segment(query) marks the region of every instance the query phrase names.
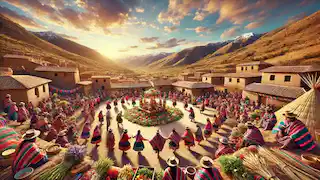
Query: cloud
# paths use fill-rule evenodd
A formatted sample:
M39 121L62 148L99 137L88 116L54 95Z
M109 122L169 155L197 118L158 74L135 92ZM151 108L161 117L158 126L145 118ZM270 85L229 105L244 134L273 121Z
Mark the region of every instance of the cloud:
M64 38L75 41L76 40L78 40L78 38L74 36L70 36L62 33L58 33L56 34Z
M249 24L245 26L245 28L250 30L253 29L257 28L263 25L263 22L253 22L249 23Z
M5 7L0 6L0 13L6 17L19 24L30 28L33 28L40 29L44 27L33 20L33 19L19 14L14 11L11 10Z
M131 49L134 49L139 47L136 45L134 46L130 46Z
M168 32L169 33L170 33L177 30L177 27L175 26L170 26L172 27L166 26L164 26L164 31Z
M140 42L145 43L149 43L157 41L159 38L160 37L143 37L145 38L140 38Z
M144 8L138 7L134 9L137 11L135 12L142 13L145 11Z
M118 52L128 52L130 50L128 49L119 49Z
M308 15L304 12L301 13L294 16L292 16L288 19L287 24L290 24L300 20L306 17Z
M203 33L207 33L211 32L211 29L207 27L199 26L195 28L188 28L185 30L192 30L196 32L198 34Z
M225 30L221 35L220 37L221 39L225 39L230 38L236 36L237 32L238 34L240 30L240 27L236 26Z
M60 11L60 12L65 19L75 27L86 31L89 31L90 29L88 26L89 20L87 14L83 13L80 13L70 8L66 8ZM107 31L106 33L108 33Z
M156 43L156 45L151 47L147 47L146 49L152 49L150 50L159 49L170 48L175 47L181 45L181 43L186 41L186 39L181 39L179 40L175 38L172 38L168 40L163 43Z

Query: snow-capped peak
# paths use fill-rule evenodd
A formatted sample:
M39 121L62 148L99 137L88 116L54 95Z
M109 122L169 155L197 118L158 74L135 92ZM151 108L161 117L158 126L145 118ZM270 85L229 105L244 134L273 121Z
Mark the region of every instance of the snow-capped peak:
M250 33L245 33L241 35L236 37L235 40L248 39L257 35L252 32L248 32Z
M51 31L47 31L45 32L37 32L35 33L39 35L39 36L47 38L49 40L55 39L61 37L55 33Z

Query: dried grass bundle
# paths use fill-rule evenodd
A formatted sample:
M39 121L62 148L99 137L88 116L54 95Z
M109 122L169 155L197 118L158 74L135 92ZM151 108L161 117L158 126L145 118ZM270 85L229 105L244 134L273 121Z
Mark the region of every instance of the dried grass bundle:
M262 176L267 179L272 180L280 180L271 169L270 169L268 164L264 158L256 154L250 153L246 155L243 161L243 164L251 171Z
M316 180L318 179L309 174L301 170L298 170L293 166L291 164L284 161L272 151L266 148L260 147L259 147L258 151L261 156L267 159L272 163L276 164L279 168L285 174L290 178L294 180L302 180L300 179L309 180Z

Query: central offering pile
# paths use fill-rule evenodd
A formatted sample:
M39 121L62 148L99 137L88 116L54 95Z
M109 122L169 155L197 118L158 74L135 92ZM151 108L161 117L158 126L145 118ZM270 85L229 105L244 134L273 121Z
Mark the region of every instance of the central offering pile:
M152 88L144 92L144 98L140 99L139 107L135 107L131 109L129 109L124 113L124 117L128 120L134 123L136 123L145 126L152 126L161 125L173 122L181 119L183 115L183 112L177 108L167 107L165 102L166 101L161 98L160 92ZM156 99L158 96L159 98L158 103ZM149 97L149 100L145 99Z

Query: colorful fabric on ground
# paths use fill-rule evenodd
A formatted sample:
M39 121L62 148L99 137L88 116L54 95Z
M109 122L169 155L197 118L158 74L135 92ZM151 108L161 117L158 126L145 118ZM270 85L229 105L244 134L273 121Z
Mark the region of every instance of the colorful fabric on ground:
M20 142L20 139L18 133L12 128L7 127L3 126L4 127L0 127L0 153L8 149L16 149L16 148Z
M122 134L119 144L119 149L123 151L126 151L130 149L131 147L129 140L130 138L127 133L123 133L125 134Z
M101 136L100 127L97 125L94 130L93 135L91 141L92 144L97 144L101 142Z
M177 169L176 170L175 179L171 173L171 167L169 167L165 169L162 180L186 180L187 178L185 174L181 168L177 167L176 167Z
M179 143L181 139L180 135L176 132L171 132L169 136L170 141L169 144L169 148L175 150L179 148Z
M257 145L264 145L265 143L263 136L260 131L257 127L253 127L252 129L249 129L249 127L244 135L244 140L251 142L253 142Z
M295 120L291 122L290 122L285 130L285 131L294 141L300 148L304 150L309 151L315 148L316 146L316 145L313 139L306 126L299 120Z
M218 169L214 168L207 169L203 168L199 169L195 175L194 180L221 180L223 179Z
M112 132L108 132L107 137L107 148L112 149L114 148L115 144L115 138L113 133Z
M3 127L7 125L7 121L6 118L5 118L2 116L0 116L0 127Z
M185 145L191 147L189 146L193 146L195 145L194 138L193 134L190 129L188 130L189 129L185 130L184 135L183 133L182 139L184 140L185 144Z
M35 143L22 141L20 145L17 147L16 152L16 153L12 167L13 171L13 173L15 173L22 169L30 166L36 164L41 161L41 160L46 158L46 155L40 151L40 150Z
M197 142L201 142L203 139L204 141L204 139L201 127L198 127L196 132L195 133L195 138Z
M157 150L162 151L164 147L166 140L160 133L158 133L149 141L153 149L153 150Z
M83 128L81 136L82 139L86 139L90 137L90 123L86 122L86 123Z
M220 144L218 148L215 153L215 157L217 158L221 156L221 155L230 154L234 153L234 150L230 147L226 145Z

